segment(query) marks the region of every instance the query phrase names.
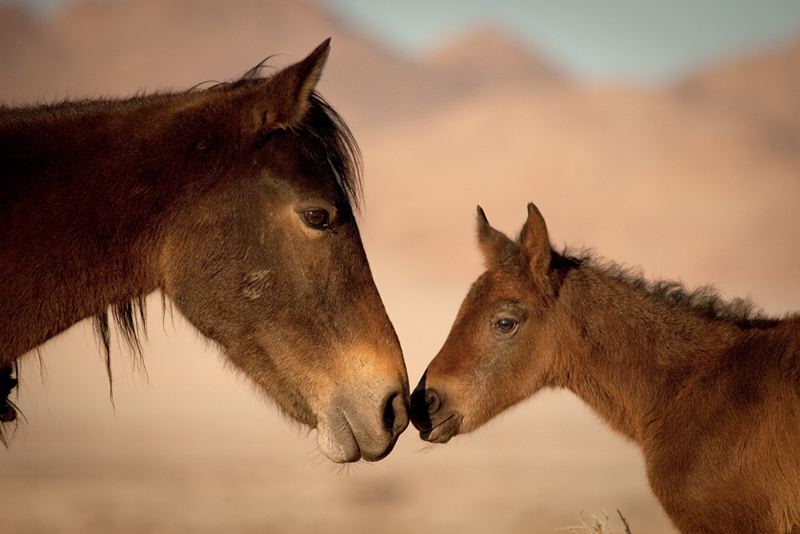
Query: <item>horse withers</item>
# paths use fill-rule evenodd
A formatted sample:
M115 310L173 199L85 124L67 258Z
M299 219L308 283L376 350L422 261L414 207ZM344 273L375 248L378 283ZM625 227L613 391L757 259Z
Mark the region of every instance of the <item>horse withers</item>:
M570 389L615 429L643 449L650 486L675 524L683 533L775 533L800 532L800 316L772 320L755 313L745 301L722 302L708 287L690 293L674 282L650 282L613 264L553 251L540 210L530 203L526 222L516 242L490 226L482 210L478 209L478 238L487 269L473 284L458 313L446 342L429 366L411 398L411 417L423 440L440 443L476 429L501 412L547 386Z
M356 143L341 117L314 91L330 49L327 40L303 60L263 79L256 68L240 79L203 90L135 97L127 100L94 100L24 108L0 108L0 319L0 368L8 369L25 354L80 320L93 317L108 358L109 316L115 319L126 338L136 347L144 320L144 296L158 290L205 336L219 345L226 356L293 418L316 429L319 449L334 462L377 460L388 454L407 423L408 384L400 346L371 275L354 216L360 188L360 157Z

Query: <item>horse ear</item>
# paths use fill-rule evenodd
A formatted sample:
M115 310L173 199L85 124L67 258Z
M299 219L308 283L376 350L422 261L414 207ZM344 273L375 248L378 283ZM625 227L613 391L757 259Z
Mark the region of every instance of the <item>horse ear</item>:
M267 79L267 91L260 93L258 102L253 111L256 130L261 133L283 129L290 129L300 123L308 110L310 103L310 98L320 78L330 50L330 39L329 37L304 59L281 70Z
M497 265L512 255L517 251L517 245L503 233L495 229L490 225L483 209L477 205L477 230L479 246L484 257L484 262L486 269L490 269Z
M544 218L538 208L532 202L527 205L528 216L520 234L520 244L523 255L527 258L531 272L534 274L546 274L549 270L552 252L547 229Z

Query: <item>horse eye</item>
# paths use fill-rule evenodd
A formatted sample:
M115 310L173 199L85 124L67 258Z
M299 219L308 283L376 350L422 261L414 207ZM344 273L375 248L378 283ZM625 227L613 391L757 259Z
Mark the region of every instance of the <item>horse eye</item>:
M303 217L307 225L313 228L322 230L330 228L330 217L327 210L318 208L303 211Z
M516 320L508 318L500 318L495 323L495 327L502 333L509 333L515 330L518 324Z

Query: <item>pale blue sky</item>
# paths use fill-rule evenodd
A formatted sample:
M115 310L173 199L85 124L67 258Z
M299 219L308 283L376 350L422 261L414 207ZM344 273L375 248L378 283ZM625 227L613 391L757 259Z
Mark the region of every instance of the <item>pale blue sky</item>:
M800 0L494 0L469 2L460 0L384 2L372 0L326 0L361 29L385 39L402 51L413 53L430 47L461 28L479 25L497 24L576 74L595 78L620 77L646 80L668 78L716 58L783 41L794 35L800 38Z
M673 77L713 59L733 55L745 50L772 45L800 35L800 0L483 0L470 2L463 0L405 0L401 2L373 0L316 0L333 8L341 18L356 28L384 42L396 51L408 55L418 54L443 41L449 36L470 27L498 25L575 75L591 78L620 78L648 81ZM19 1L38 6L53 6L69 0L0 0Z

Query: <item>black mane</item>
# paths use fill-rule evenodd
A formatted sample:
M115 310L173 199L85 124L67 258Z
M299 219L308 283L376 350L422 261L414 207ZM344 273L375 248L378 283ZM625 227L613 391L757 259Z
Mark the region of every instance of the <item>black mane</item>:
M564 269L572 269L584 266L590 266L617 281L649 297L672 306L684 309L694 314L707 319L727 322L744 329L757 328L767 328L779 324L782 320L770 317L750 300L742 298L724 299L716 288L710 285L701 286L695 289L687 289L681 281L665 280L650 281L646 279L640 268L627 267L605 259L599 258L588 252L584 251L572 255L568 249L560 254L555 254L554 263Z
M318 140L322 145L327 161L333 170L338 184L352 206L357 209L360 205L362 193L362 163L360 150L352 133L344 120L316 91L310 95L310 106L300 128L299 133L311 136Z
M310 94L309 107L300 127L293 130L297 133L315 138L321 145L328 164L334 172L338 185L352 208L359 208L363 191L362 184L362 159L360 149L348 125L342 117L316 90ZM264 70L272 67L266 63L274 56L268 56L233 82L223 82L209 81L198 84L186 91L187 94L205 91L228 91L265 80L262 74Z

